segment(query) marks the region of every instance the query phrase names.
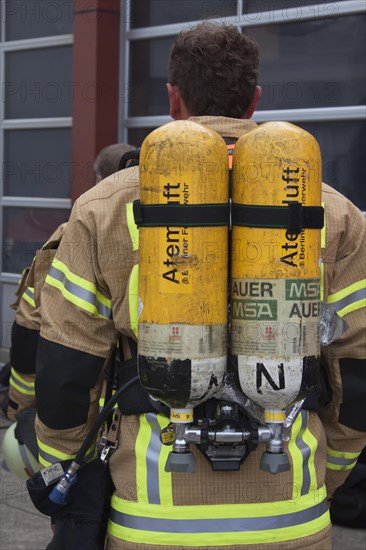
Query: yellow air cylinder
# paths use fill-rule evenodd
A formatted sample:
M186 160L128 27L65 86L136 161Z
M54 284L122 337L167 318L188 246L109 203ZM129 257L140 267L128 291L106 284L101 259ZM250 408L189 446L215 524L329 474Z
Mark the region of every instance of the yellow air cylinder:
M239 384L245 395L263 408L265 421L283 423L286 407L306 395L316 381L320 348L319 337L320 301L320 229L304 229L299 233L292 233L286 229L266 227L266 218L259 220L259 213L257 222L250 227L242 227L234 224L232 235L232 357ZM286 206L292 202L298 202L305 206L321 206L321 159L319 147L315 139L307 132L291 124L283 122L268 122L238 139L234 153L233 203L241 205Z
M139 278L139 311L138 362L140 379L146 390L171 408L171 419L178 423L191 421L193 407L210 398L220 386L226 369L227 295L227 270L228 226L189 227L190 214L187 208L187 226L180 226L140 227ZM151 133L143 142L140 158L140 179L141 205L204 205L228 203L227 151L224 141L216 132L190 121L175 121L161 127Z

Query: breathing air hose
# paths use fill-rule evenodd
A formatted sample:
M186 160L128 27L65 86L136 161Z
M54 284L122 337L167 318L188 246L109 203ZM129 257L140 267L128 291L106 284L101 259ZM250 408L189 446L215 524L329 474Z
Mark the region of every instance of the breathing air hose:
M117 402L121 395L139 380L139 376L135 376L120 388L118 390L108 401L96 419L92 427L74 459L66 472L55 487L54 487L49 496L50 500L57 504L65 505L65 499L72 484L76 482L77 472L82 465L82 462L87 452L97 435L100 428Z

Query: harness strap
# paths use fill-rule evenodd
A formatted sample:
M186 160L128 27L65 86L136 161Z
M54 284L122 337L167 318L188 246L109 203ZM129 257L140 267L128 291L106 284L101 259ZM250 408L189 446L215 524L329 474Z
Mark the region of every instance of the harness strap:
M320 206L304 206L298 202L292 202L285 206L241 205L234 202L231 207L232 219L232 225L252 227L282 228L286 229L292 234L298 234L304 229L321 229L324 224L324 209ZM220 226L230 226L230 204L215 204L193 205L170 204L162 205L154 204L144 205L138 200L133 202L133 209L135 222L138 227L160 227L164 226L187 227Z
M230 210L229 204L160 204L156 204L142 205L139 199L133 202L133 209L135 222L138 227L162 227L166 226L183 227L222 226L229 226Z
M121 158L119 163L118 170L119 171L125 168L128 168L132 166L138 166L139 164L139 160L141 148L137 148L135 149L127 152L123 154Z
M324 209L320 206L304 206L298 202L291 202L285 206L244 205L235 203L232 204L232 224L239 226L256 227L279 228L285 228L292 234L298 234L304 229L321 229L324 224Z

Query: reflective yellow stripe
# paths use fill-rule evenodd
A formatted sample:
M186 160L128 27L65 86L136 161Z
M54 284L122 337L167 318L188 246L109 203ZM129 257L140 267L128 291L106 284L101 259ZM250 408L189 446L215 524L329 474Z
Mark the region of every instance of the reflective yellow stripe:
M129 281L128 290L129 305L130 325L132 330L136 337L138 337L138 279L139 267L138 265L134 265L131 272Z
M35 386L34 382L26 380L12 367L11 372L9 383L12 387L20 393L24 395L33 396L35 395Z
M292 427L291 436L288 445L288 451L291 457L292 461L293 482L292 495L293 499L300 495L301 495L301 489L303 481L302 456L301 452L296 443L296 439L300 432L302 424L301 414L299 414L296 419Z
M30 287L27 287L25 291L24 291L22 295L22 299L23 299L33 307L36 308L36 305L34 299L34 288Z
M323 250L326 246L326 216L324 215L324 224L322 229L321 230L321 248L323 248ZM325 203L323 200L321 204L324 210L324 214L325 214Z
M364 289L366 288L366 279L364 279L357 282L356 282L342 290L329 296L328 298L328 302L330 303L334 303L341 300L342 299L359 290Z
M50 462L45 460L39 453L38 456L38 461L43 467L47 467L51 466L54 462Z
M366 306L366 279L364 279L354 283L342 290L328 296L328 303L332 304L339 316L343 317L346 314Z
M76 453L71 455L62 452L49 446L42 443L40 439L37 436L37 442L39 450L38 460L42 465L46 467L60 460L69 460L75 458Z
M132 269L128 285L128 305L130 312L130 323L132 331L137 339L138 333L138 292L139 270L138 265L134 265ZM133 206L131 201L126 206L127 225L132 244L132 249L135 253L139 248L139 231L137 226L135 223L135 219L133 213Z
M127 501L114 496L111 502L111 514L107 532L120 539L145 544L189 546L225 546L237 544L257 544L290 540L312 535L327 527L330 523L325 487L295 500L263 503L228 505L159 506Z
M38 449L39 447L38 461L45 467L49 466L60 461L69 460L76 458L76 454L68 454L53 448L45 444L37 437ZM95 458L96 452L95 445L92 445L88 450L85 456L85 463Z
M128 295L129 297L129 303L130 325L132 330L136 337L138 336L138 265L135 265L132 270L129 281ZM139 231L134 221L133 206L132 202L131 203L126 204L126 211L127 223L133 249L133 251L137 251L139 248Z
M135 443L136 467L137 495L138 502L148 503L147 484L147 472L146 455L151 435L151 428L147 420L146 415L140 415L139 419L140 423L139 431Z
M52 263L50 270L46 278L46 283L60 290L65 299L84 310L89 312L95 316L108 319L112 318L112 307L111 300L104 296L99 292L94 284L72 273L66 265L55 258Z
M171 505L173 501L172 496L171 474L164 471L167 458L171 448L163 445L160 440L160 430L168 425L169 419L159 414L153 413L149 413L140 416L140 427L135 446L136 458L136 470L137 492L138 501L142 503L152 504Z
M331 470L336 471L345 471L350 470L356 465L360 452L353 452L335 451L328 447L327 450L327 460L326 467Z
M300 496L303 496L312 492L313 493L317 486L317 482L315 466L315 453L318 446L318 442L308 428L309 412L303 410L297 417L294 423L291 434L291 438L288 445L288 449L292 459L293 473L293 481L292 498L295 499Z
M132 242L133 251L137 251L139 248L139 232L134 220L133 209L133 205L132 203L128 203L127 205L126 203L126 209L127 223L131 240Z
M337 471L345 471L352 470L356 464L357 462L357 460L352 462L353 463L345 464L335 464L329 460L328 459L326 463L326 467L328 470Z
M360 452L354 452L336 451L334 450L329 447L327 447L327 454L328 454L337 458L356 459L360 456Z
M99 402L99 413L102 410L105 404L105 397L100 397ZM118 403L116 403L113 408L113 409L117 409L118 407ZM116 392L114 389L112 392L112 397Z
M324 300L324 278L325 274L324 263L321 258L320 265L320 300ZM325 249L326 247L326 216L324 215L324 225L322 229L321 230L321 249ZM325 215L325 204L324 200L321 204L324 209L324 213Z
M324 263L322 260L320 263L320 300L323 301L324 301L324 284L325 272Z
M307 427L304 432L303 436L303 440L310 450L308 461L308 465L310 477L310 481L309 492L313 494L316 490L318 482L317 481L316 469L315 460L315 454L318 448L318 441L316 437L312 433L308 427ZM309 411L304 411L309 417L310 415Z

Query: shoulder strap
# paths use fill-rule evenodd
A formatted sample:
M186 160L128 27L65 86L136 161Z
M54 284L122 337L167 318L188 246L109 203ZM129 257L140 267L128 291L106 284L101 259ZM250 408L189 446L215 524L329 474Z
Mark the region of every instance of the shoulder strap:
M141 148L137 148L135 149L127 152L123 154L120 160L118 167L118 171L133 166L138 166L139 164L139 160Z

